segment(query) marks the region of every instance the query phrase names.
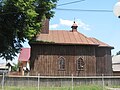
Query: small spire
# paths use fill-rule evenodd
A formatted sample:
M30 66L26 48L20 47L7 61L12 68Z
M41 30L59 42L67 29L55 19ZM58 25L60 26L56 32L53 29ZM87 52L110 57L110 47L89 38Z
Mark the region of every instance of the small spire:
M74 21L73 25L71 27L72 28L72 32L74 32L77 31L77 27L79 26L75 23L75 20ZM74 18L75 19L75 18Z
M74 22L75 24L75 21Z
M74 19L74 24L75 22L75 17Z

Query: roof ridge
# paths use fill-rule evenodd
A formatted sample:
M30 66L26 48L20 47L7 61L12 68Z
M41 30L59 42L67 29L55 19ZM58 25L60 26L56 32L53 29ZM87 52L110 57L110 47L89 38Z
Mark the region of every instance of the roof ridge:
M101 41L95 38L93 39L95 39L99 42L100 42L109 46L108 44Z
M95 44L97 44L92 41L93 40L88 39L90 38L88 37L83 34L79 32L78 33L85 37L87 42L89 43L89 41L90 41Z

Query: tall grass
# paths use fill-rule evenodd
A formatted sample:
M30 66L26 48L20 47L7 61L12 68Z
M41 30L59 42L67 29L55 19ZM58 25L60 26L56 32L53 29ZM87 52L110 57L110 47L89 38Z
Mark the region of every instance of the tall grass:
M102 87L94 85L90 85L86 86L87 85L83 85L79 86L75 86L74 85L73 90L102 90ZM18 87L10 86L6 86L5 88L4 86L4 90L38 90L38 88L36 87ZM72 87L40 87L39 90L72 90ZM1 86L0 89L1 90L2 90Z

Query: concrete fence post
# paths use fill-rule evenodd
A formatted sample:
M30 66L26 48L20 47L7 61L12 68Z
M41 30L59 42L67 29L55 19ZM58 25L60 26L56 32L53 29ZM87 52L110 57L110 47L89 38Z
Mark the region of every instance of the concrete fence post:
M73 73L72 76L72 90L73 90L73 85L74 87L73 80Z
M103 90L104 90L104 74L102 74L102 84Z
M39 90L40 80L40 74L38 74L38 90Z
M3 72L2 81L2 90L4 90L4 74Z

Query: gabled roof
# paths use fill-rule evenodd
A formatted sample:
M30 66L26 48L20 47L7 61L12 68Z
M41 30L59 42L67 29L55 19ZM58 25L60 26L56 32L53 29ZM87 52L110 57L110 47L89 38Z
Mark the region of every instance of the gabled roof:
M28 61L30 57L30 48L22 48L20 52L20 54L18 60L21 61Z
M76 31L76 32L61 30L51 30L50 29L49 34L42 34L42 33L37 36L36 41L46 41L53 42L59 44L74 44L89 45L99 45L93 42L88 38L82 34Z
M49 34L45 34L41 33L38 35L37 36L36 41L51 42L55 43L56 44L71 44L86 45L98 45L100 47L107 47L114 48L110 46L109 45L94 38L90 38L86 36L81 33L77 32L79 31L71 32L73 31L59 30L49 30Z
M117 56L113 56L112 59L112 63L113 71L120 71L120 55L115 55Z
M8 69L8 66L6 66L6 63L0 63L0 69Z
M118 64L119 63L120 65L120 55L116 55L112 57L112 63L114 64Z

